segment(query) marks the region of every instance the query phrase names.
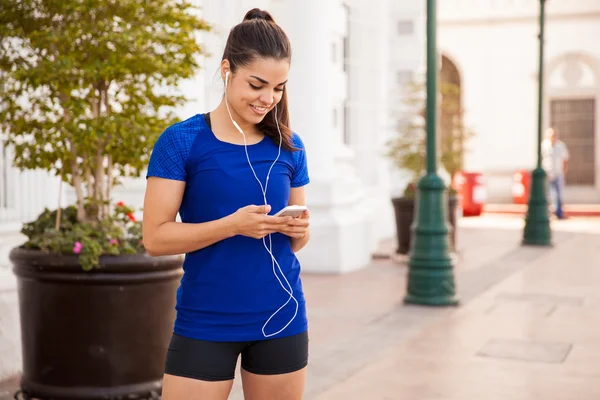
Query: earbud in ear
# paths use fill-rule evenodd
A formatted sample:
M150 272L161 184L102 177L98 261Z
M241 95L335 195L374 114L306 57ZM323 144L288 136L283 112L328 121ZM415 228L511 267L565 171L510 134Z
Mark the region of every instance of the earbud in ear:
M225 77L225 86L229 85L228 84L228 79L230 72L231 71L227 71Z

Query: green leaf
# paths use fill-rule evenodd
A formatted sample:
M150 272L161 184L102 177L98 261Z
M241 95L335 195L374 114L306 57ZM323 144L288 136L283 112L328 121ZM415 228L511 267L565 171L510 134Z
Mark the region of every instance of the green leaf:
M94 177L98 168L108 171L103 165L110 156L116 177L93 179L82 189L85 197L80 202L100 202L106 199L91 195L98 186L104 194L106 187L119 182L121 176L139 176L146 164L156 139L165 128L177 121L173 111L187 100L176 91L180 82L193 76L198 70L200 57L204 52L197 38L199 32L210 30L209 24L197 16L197 10L188 1L166 0L76 0L63 2L51 0L4 0L0 12L0 69L0 129L7 137L7 144L15 149L14 165L21 169L43 169L63 177L64 181L75 186L76 176L85 181L86 168L91 168Z
M122 177L140 175L146 166L155 141L164 129L177 121L174 111L187 100L178 91L179 84L197 73L204 50L198 41L198 33L210 30L208 23L197 16L197 9L186 0L3 0L0 9L0 130L14 154L13 165L18 168L47 170L81 191L77 204L61 210L60 230L55 229L57 211L44 210L37 219L23 226L23 232L29 239L25 246L48 252L74 254L74 242L82 243L79 259L83 269L90 270L97 266L100 256L143 252L141 224L130 221L125 215L134 210L117 206L112 214L107 212L106 189L120 182Z

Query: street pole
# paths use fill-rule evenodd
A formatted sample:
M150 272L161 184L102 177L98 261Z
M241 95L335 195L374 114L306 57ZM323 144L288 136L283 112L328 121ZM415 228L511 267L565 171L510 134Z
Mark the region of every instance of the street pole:
M544 80L543 76L544 56L544 32L545 10L545 0L540 0L540 18L539 51L538 97L538 126L537 149L537 166L532 173L531 193L529 199L522 244L526 245L551 246L551 234L546 185L546 174L542 166L542 155L541 151L542 135L543 89Z
M436 37L436 0L427 0L427 71L426 122L427 134L426 139L427 173L418 183L415 217L415 222L412 227L412 235L407 287L404 303L437 306L458 305L455 295L455 285L453 273L453 263L449 253L449 227L447 215L447 196L445 184L437 172L436 137L438 102L437 77L438 73L437 64L438 59Z

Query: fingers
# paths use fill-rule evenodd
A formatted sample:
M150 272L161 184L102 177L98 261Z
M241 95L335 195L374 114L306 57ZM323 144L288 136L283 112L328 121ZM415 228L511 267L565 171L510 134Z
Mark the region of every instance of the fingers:
M279 232L275 229L263 227L255 233L250 236L256 239L261 239L271 234Z
M297 227L300 229L305 230L310 224L309 220L290 217L279 217L265 216L263 222L265 227L269 227L280 231L289 227L293 228Z
M304 235L307 231L307 229L305 228L299 228L295 227L297 228L287 228L280 231L280 232L285 234L289 236L296 234L299 234L300 236Z
M270 226L286 225L292 222L294 218L289 216L282 217L266 216L265 215L263 223L267 224Z
M292 238L301 238L305 237L308 231L309 230L304 229L302 230L293 231L287 230L283 230L279 232L281 233Z
M304 219L297 218L290 220L287 224L290 226L296 226L305 228L309 226L310 224L309 220L308 219Z
M269 205L255 206L257 205L250 205L244 208L251 213L263 214L267 214L271 210L271 206Z
M310 217L310 213L309 210L305 210L299 217L299 219L308 219Z
M276 217L269 214L271 207L267 205L260 206L250 205L243 208L245 212L252 214L251 218L251 224L254 225L254 232L248 235L256 239L262 239L270 234L278 232L283 234L292 238L304 238L308 232L310 214L306 210L303 214L296 218L289 216Z

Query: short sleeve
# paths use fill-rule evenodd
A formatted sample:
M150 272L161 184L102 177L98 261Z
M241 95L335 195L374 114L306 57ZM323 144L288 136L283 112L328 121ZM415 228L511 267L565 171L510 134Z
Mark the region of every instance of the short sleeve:
M310 181L308 173L307 161L306 152L303 141L301 139L297 134L294 134L292 140L293 144L295 148L300 149L293 152L295 166L291 181L291 187L300 187L305 185L309 183Z
M187 160L193 141L193 136L186 130L181 130L177 124L166 129L159 137L153 148L148 168L147 178L151 176L174 180L185 181L187 177L186 166Z

